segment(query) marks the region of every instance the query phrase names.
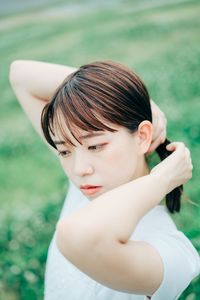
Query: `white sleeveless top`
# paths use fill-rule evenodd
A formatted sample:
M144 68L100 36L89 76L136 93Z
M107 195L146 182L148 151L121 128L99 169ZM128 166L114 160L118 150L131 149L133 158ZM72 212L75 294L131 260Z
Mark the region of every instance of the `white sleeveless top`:
M162 205L158 205L147 213L140 221L131 237L131 240L145 241L152 245L159 252L164 264L164 277L160 286L151 298L153 300L172 300L177 299L190 283L200 272L200 259L196 250L188 238L182 232L177 230L176 226L167 211L166 207ZM55 233L49 246L45 277L45 300L140 300L149 299L144 295L138 295L125 293L111 289L95 281L77 268L66 259L58 250L55 241ZM66 216L88 204L89 200L71 183L60 217Z

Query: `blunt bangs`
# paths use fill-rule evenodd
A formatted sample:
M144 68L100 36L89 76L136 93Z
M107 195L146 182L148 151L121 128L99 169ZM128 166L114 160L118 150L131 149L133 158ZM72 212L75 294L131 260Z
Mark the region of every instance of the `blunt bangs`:
M56 93L53 98L51 102L46 105L43 110L41 118L41 123L43 132L46 139L49 144L57 150L56 144L54 143L55 137L55 132L58 133L60 138L62 138L65 143L70 145L74 145L71 140L67 134L68 130L76 140L81 144L81 143L78 137L79 135L79 129L89 132L96 131L102 131L107 130L112 132L116 131L116 130L106 125L105 123L109 121L113 123L112 119L106 118L104 124L102 116L103 114L99 115L99 110L96 105L91 106L97 101L92 101L87 98L87 96L82 93L81 94L71 91L69 92L67 88L63 88L63 89Z

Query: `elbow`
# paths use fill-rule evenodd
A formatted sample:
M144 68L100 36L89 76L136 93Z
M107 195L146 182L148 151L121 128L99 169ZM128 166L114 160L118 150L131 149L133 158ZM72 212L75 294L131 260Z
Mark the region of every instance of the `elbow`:
M10 64L9 73L9 80L12 86L16 85L16 84L19 79L18 74L19 76L20 61L16 60L14 61Z
M75 263L76 257L80 256L78 257L84 256L84 253L87 253L97 245L100 240L101 240L99 236L92 226L89 230L88 227L84 224L82 224L78 219L78 223L75 219L71 218L66 218L68 219L62 219L57 223L56 232L56 242L58 249L61 253L64 256L70 260Z
M74 238L73 232L74 230L72 225L68 220L62 219L57 223L56 230L56 242L58 249L61 253L63 256L67 257L69 254L69 252L72 248L72 241L74 244L75 240L74 242L75 236Z
M23 67L23 61L21 60L13 60L15 61L11 62L9 70L9 80L12 87L13 85L13 87L18 85L22 82L23 78L23 71L22 73Z

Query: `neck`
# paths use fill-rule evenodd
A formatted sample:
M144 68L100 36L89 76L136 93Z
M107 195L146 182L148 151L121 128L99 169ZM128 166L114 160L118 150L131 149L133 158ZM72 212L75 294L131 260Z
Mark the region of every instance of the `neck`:
M145 160L143 171L143 175L142 176L148 175L150 172L150 170Z
M135 179L149 174L150 172L150 170L145 159L145 157L141 164L139 168L136 177L135 175Z

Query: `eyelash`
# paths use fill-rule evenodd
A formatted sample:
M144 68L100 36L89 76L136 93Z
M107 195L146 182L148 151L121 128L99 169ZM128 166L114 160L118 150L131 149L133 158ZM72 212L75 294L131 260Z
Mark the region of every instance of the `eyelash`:
M102 144L100 144L89 146L88 149L92 151L96 151L100 150L106 145L108 144L106 143ZM58 151L58 155L63 157L67 157L70 152L66 150L62 151ZM94 149L95 148L97 149Z
M69 153L71 152L64 150L66 151L58 151L58 155L64 157L66 157L68 152Z
M89 146L88 149L91 150L95 150L93 151L98 150L99 150L103 148L107 143L102 143L104 144L100 144ZM96 149L94 149L95 146Z

